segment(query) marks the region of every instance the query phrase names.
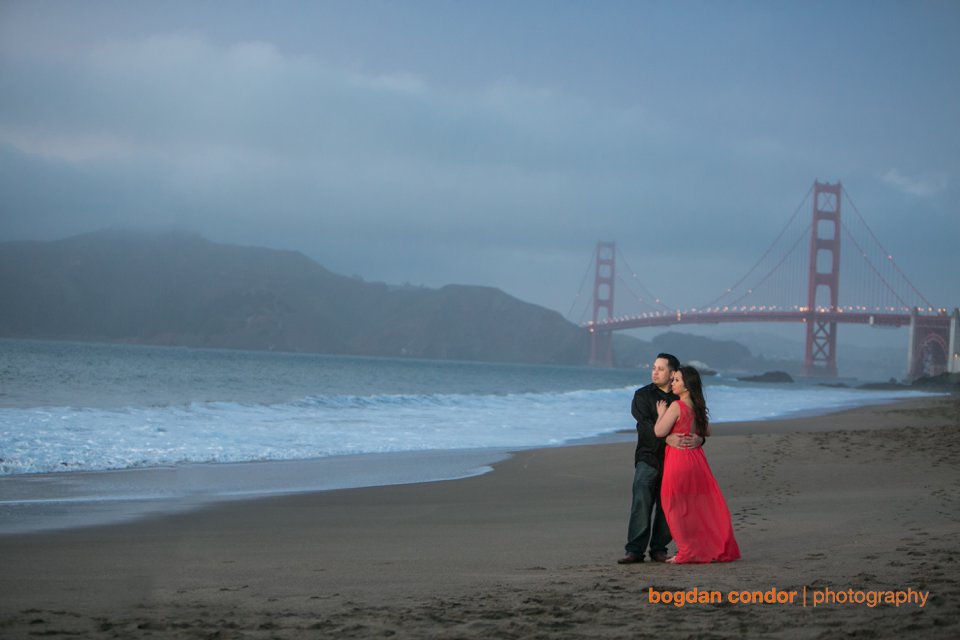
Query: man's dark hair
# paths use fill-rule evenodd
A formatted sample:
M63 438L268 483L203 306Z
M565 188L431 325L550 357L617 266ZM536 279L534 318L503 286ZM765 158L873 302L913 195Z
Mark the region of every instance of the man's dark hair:
M680 367L680 363L677 357L671 354L667 353L659 353L655 359L663 359L667 360L669 368L673 371L677 371Z

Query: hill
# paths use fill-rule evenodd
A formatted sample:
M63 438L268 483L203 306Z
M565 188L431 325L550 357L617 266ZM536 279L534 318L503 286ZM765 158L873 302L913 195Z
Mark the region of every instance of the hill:
M197 236L175 233L158 234L112 231L81 235L54 242L10 242L0 244L0 336L11 338L60 339L221 348L262 349L343 354L561 364L585 364L590 351L587 335L556 312L518 300L495 288L452 285L438 289L396 288L337 275L297 252L216 244Z

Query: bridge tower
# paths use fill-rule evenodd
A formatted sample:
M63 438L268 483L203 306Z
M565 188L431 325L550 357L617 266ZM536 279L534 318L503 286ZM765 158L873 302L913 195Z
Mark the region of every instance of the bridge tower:
M941 316L921 316L915 308L911 313L909 332L907 367L907 376L911 381L923 376L934 376L944 373L960 373L960 360L958 327L960 327L960 310L954 309L947 323L942 322L945 310L941 312Z
M808 375L820 375L832 377L837 376L836 353L837 322L818 319L820 311L836 312L838 305L840 250L840 223L842 186L840 181L833 185L815 181L813 200L813 221L811 234L808 279L808 290L804 371Z
M948 360L947 369L949 373L960 374L960 308L954 308L950 321L948 335Z
M591 366L612 367L613 363L612 338L612 331L598 330L596 326L599 321L613 319L615 263L616 246L614 242L601 241L597 243L595 269L595 279L593 301L593 325L590 329L591 341L591 353L589 362Z

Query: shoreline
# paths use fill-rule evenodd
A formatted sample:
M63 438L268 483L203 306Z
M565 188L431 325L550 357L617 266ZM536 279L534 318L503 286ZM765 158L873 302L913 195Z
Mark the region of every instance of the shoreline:
M510 455L505 450L424 451L336 456L318 459L191 464L164 467L30 474L0 478L0 536L29 534L50 531L103 526L203 509L220 503L357 488L456 480L490 472L492 465Z
M219 503L193 511L99 527L0 537L0 633L11 638L64 634L93 638L288 638L313 637L477 638L504 637L584 638L681 637L695 636L804 639L836 636L841 625L869 637L947 638L960 636L960 582L954 576L960 500L960 397L946 397L850 410L820 418L797 418L759 435L734 422L708 444L707 457L727 499L744 558L734 563L709 565L615 564L622 554L630 492L632 442L524 450L494 465L495 472L460 480L319 492ZM726 594L745 591L923 591L928 597L924 606L835 603L814 608L787 604L668 604L651 602L651 594L686 592L694 588Z
M626 429L558 444L515 449L505 448L412 451L345 455L303 460L280 460L225 463L196 463L172 466L107 470L47 472L0 477L0 537L118 524L207 508L222 503L350 489L451 481L491 473L495 465L524 451L583 446L592 444L633 442L635 431ZM717 427L715 436L758 434L799 430L829 430L859 428L886 428L883 422L878 427L856 419L862 410L893 405L923 406L941 394L908 399L884 398L871 403L838 409L808 410L771 419L712 423ZM842 426L832 427L825 420Z

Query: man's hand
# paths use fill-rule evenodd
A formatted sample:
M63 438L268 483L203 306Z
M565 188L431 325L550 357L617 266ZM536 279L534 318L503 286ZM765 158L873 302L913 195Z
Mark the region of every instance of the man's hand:
M668 446L680 449L693 449L701 447L705 439L695 434L669 434L665 441Z

